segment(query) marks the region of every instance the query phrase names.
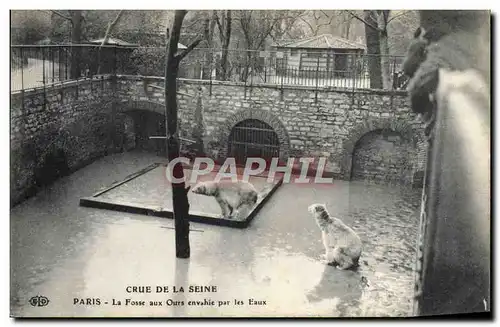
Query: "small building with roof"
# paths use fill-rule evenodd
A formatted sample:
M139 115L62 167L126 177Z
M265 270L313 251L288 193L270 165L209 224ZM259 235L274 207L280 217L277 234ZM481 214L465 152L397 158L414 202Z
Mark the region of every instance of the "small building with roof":
M356 59L364 54L366 50L366 46L356 42L329 34L322 34L322 35L306 38L307 39L281 41L274 44L273 49L276 53L277 66L279 71L296 71L301 72L314 71L318 70L332 76L346 76L346 72L350 71L352 66Z

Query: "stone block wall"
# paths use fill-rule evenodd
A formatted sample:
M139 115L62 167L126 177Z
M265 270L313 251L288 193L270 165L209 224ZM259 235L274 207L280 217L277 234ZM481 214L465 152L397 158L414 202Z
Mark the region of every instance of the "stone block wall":
M342 178L350 178L353 152L357 142L365 134L372 131L388 129L399 133L406 142L408 156L412 171L410 175L424 169L425 153L425 144L422 140L422 124L417 116L411 111L406 93L369 90L341 91L324 88L316 89L302 86L286 87L263 85L247 85L231 82L213 82L194 80L178 80L178 93L179 116L183 133L189 136L192 131L197 98L201 96L203 105L203 117L206 127L205 146L211 155L224 158L228 147L227 143L232 128L239 122L246 119L258 119L264 121L276 131L280 142L280 157L283 161L290 157L310 156L317 157L328 157L326 170ZM118 92L124 107L141 107L147 110L156 110L165 111L162 107L164 100L162 91L146 85L141 77L120 77L118 83ZM161 83L160 79L150 78L147 83Z
M121 124L119 115L113 114L115 99L113 82L109 79L69 82L59 85L20 92L11 93L11 163L11 204L15 204L36 191L37 187L50 183L54 179L78 169L98 157L121 148Z
M215 159L226 159L229 137L233 126L247 119L258 119L268 124L276 132L280 148L279 156L283 162L292 157L327 157L326 171L339 178L350 179L354 155L364 152L356 149L365 134L376 131L394 131L402 138L400 144L396 148L400 157L403 152L405 157L397 160L405 163L404 169L411 180L416 172L425 170L426 144L423 139L423 127L419 119L411 112L406 94L401 93L366 90L344 91L300 86L248 85L231 82L215 82L178 79L178 100L181 137L193 137L196 108L201 104L205 134L203 138L207 152ZM71 172L99 157L111 152L134 148L135 130L131 111L144 110L156 112L164 116L164 91L152 84L162 85L162 78L135 76L120 76L95 80L73 81L58 85L11 94L11 202L16 203L31 193L39 185L57 178L47 173L59 169L61 174ZM370 155L354 157L355 165L374 168L381 161L380 156ZM376 141L369 152L376 154L379 148ZM363 175L373 174L373 169L368 169Z

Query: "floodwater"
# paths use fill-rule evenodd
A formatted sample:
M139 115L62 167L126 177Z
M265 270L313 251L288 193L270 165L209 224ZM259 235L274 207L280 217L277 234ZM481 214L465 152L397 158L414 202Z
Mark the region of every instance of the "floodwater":
M191 259L176 259L173 221L169 219L80 207L78 199L91 195L99 189L161 159L145 153L125 153L105 157L61 180L11 210L11 315L19 317L197 317L257 316L261 317L312 316L332 317L347 316L408 316L411 311L411 299L413 292L413 270L418 222L418 192L355 182L336 181L331 185L283 184L262 208L247 229L240 229L192 223L190 235ZM323 251L319 229L306 210L311 203L325 203L330 211L355 229L363 240L364 248L358 271L342 271L319 262ZM32 306L28 301L37 294L50 300L46 306Z
M172 190L170 182L166 177L166 166L162 164L134 179L130 180L116 188L110 190L94 199L102 200L114 203L122 203L133 204L139 206L148 206L154 208L171 211L173 210L172 200ZM220 218L222 214L220 207L213 197L188 192L188 198L190 205L190 213L216 219ZM260 195L257 203L263 200L277 182L279 178L273 178L268 182L267 178L259 176L249 176L249 181ZM192 187L202 181L214 181L218 172L211 172L199 176L190 169L184 169L186 185ZM247 218L252 209L251 207L237 213L233 212L232 220L243 220Z

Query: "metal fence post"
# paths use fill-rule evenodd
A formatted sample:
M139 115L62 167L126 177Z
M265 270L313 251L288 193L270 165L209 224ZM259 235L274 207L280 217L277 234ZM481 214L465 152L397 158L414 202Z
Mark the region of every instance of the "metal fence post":
M266 61L267 57L264 57L264 83L267 83L267 61L268 63L267 59Z
M352 95L351 106L351 110L354 106L355 102L355 96L356 80L355 76L357 75L357 70L356 72L357 65L356 60L359 58L355 57L354 64L354 77L352 83ZM364 57L361 57L363 64L364 62Z
M351 67L353 74L353 80L352 82L353 84L352 88L354 92L354 90L356 86L356 81L357 73L357 61L358 59L356 55L352 55L353 59L352 63L352 67Z
M252 94L253 86L254 68L254 59L252 54L252 58L250 62L250 70L251 68L250 75L250 87L249 98L251 98Z
M40 48L42 55L42 82L45 87L46 80L45 73L45 52L43 47Z
M284 67L285 65L285 60L282 60L282 65L283 65L282 69L281 80L281 88L280 97L281 99L279 100L283 101L284 97L283 81L284 77L284 72L287 71L286 67Z
M24 100L24 52L22 46L20 49L21 67L21 90L22 106L23 111L25 107Z
M65 56L64 73L64 80L67 80L68 78L68 54L69 52L67 47L65 53L65 54L64 58Z
M212 80L213 58L213 54L210 54L212 55L208 57L211 59L209 65L209 96L212 96ZM209 51L211 51L210 49Z
M114 75L116 78L117 74L117 70L118 66L117 61L118 57L117 59L117 47L115 44L114 49Z
M47 100L46 97L46 85L45 66L45 54L44 47L41 48L42 54L42 74L43 92L43 108L45 111L46 107Z
M20 48L21 66L21 85L23 91L24 89L24 52L22 47Z
M318 91L319 75L319 71L320 57L318 57L317 60L316 78L315 95L315 103L317 103L318 97Z
M244 69L244 99L246 99L247 85L247 76L246 76L247 74Z

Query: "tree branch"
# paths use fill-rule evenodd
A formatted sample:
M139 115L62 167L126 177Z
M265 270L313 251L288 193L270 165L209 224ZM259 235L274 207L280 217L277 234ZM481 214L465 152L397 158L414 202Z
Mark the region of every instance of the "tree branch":
M117 24L121 17L123 13L123 10L120 10L120 11L112 22L108 25L105 35L101 44L101 47L105 45L108 41L110 36L110 34L115 25Z
M258 44L255 49L256 50L260 48L260 47L267 37L272 31L279 20L281 20L281 17L277 17L279 18L275 18L274 22L271 25L267 32L263 34L263 36Z
M296 20L303 14L299 12L296 16L291 15L284 18L284 19L288 20L285 22L287 22L286 27L281 31L280 32L278 39L280 39L285 35L289 35L289 32L295 25ZM271 36L275 42L276 41L276 37L272 35Z
M333 14L330 18L329 16L330 19L328 23L318 24L316 27L316 34L318 33L321 26L323 26L330 25L332 22L335 16Z
M218 26L219 32L222 36L223 34L223 28L221 23L217 14L216 13L215 19Z
M247 17L243 15L243 18L241 15L241 10L240 12L240 24L242 28L244 34L248 49L251 49L253 43L248 30L250 27L250 20L251 12L250 12L248 17Z
M297 17L301 20L308 25L308 26L313 34L314 34L315 31L311 24L306 20L302 17Z
M366 25L370 27L375 30L380 31L380 29L369 23L365 21L365 20L354 13L348 10L345 11L350 14L352 16L358 20L362 22Z
M55 10L48 10L51 12L65 19L70 21L72 20L71 17L65 15Z
M175 56L175 59L179 62L190 52L202 41L205 39L203 38L199 38L192 43L185 49L182 52Z
M326 14L324 10L320 10L321 14L322 12L324 16L325 14L325 17L329 18L331 17L327 14Z
M412 10L408 10L406 11L405 11L399 14L395 15L389 19L387 20L387 24L388 24L393 20L397 18L401 17L410 13L411 11L412 13Z
M199 23L199 20L195 20L195 21L188 25L183 27L186 31L187 30L191 28Z

